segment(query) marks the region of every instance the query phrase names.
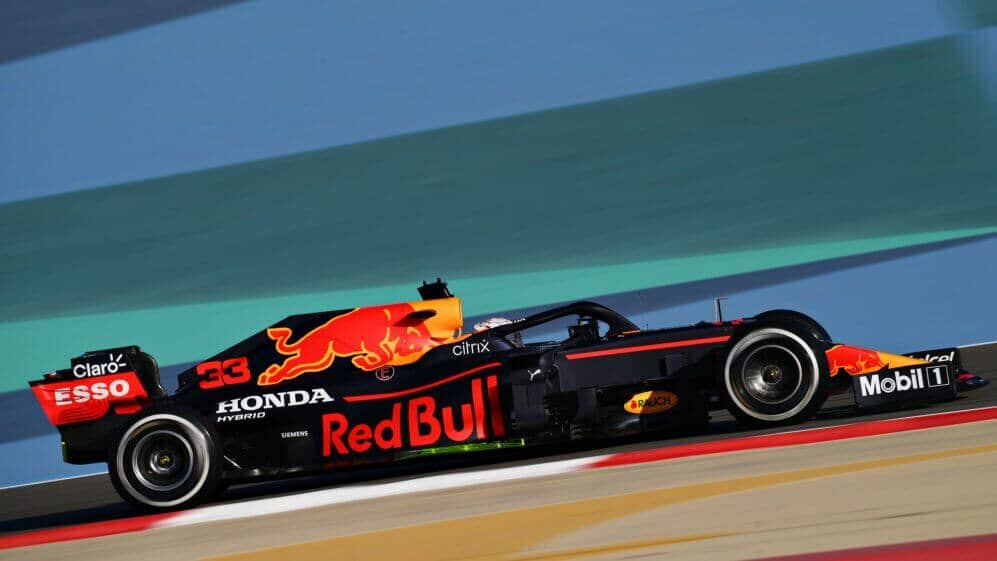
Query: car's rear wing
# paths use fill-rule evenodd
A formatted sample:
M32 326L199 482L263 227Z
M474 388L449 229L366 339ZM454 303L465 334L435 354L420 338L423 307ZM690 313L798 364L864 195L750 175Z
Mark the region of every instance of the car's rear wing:
M32 391L50 422L58 428L63 437L64 456L68 462L81 463L101 460L106 449L106 436L129 417L150 406L157 399L165 398L166 394L158 380L158 366L153 358L136 346L88 352L71 360L70 368L46 374L42 379L29 382Z

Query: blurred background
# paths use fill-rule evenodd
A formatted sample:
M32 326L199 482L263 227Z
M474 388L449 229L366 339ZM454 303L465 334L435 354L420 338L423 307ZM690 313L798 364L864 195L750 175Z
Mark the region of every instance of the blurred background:
M488 315L516 317L540 306L578 298L600 299L652 327L712 319L712 298L724 296L727 317L752 315L768 308L795 308L817 316L837 339L898 351L990 341L997 308L992 286L997 266L997 157L997 4L983 0L809 0L490 3L451 1L427 2L110 1L99 3L13 0L0 5L0 424L0 487L101 470L61 464L57 437L27 391L27 383L87 350L136 343L158 358L168 388L182 367L292 313L415 299L418 282L442 276L464 301L468 324Z

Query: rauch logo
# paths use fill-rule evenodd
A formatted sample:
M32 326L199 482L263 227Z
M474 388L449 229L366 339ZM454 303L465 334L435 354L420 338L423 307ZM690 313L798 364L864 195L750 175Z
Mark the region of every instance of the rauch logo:
M666 391L647 391L635 395L623 406L627 412L635 414L647 414L663 412L671 409L678 404L678 398L676 394Z

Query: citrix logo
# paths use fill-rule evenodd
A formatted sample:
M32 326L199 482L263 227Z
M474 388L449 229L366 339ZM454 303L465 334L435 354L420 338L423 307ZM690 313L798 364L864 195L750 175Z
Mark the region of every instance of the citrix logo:
M487 340L479 342L472 342L464 341L452 347L453 356L463 356L473 354L485 353L490 352L489 346L490 341Z

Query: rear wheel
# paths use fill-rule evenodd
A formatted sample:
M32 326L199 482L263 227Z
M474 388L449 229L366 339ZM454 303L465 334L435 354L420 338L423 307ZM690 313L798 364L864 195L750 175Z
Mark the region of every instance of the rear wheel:
M760 326L742 336L733 346L728 354L722 373L721 391L725 394L728 410L741 421L750 424L788 424L803 421L813 416L827 398L829 375L822 343L812 333L792 325L776 325Z
M197 422L172 413L154 413L139 419L127 428L109 457L109 474L116 489L123 498L134 505L151 509L163 509L191 506L212 496L218 488L219 466L214 453L214 446L205 429Z

